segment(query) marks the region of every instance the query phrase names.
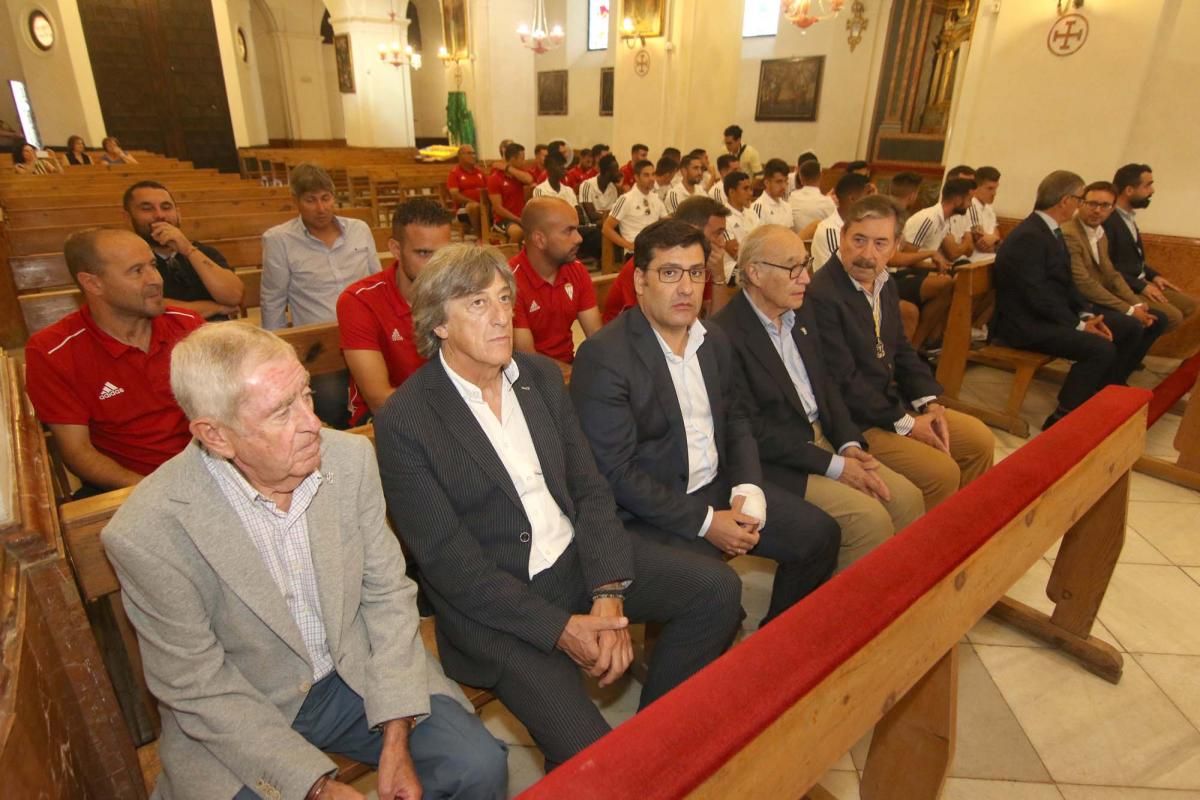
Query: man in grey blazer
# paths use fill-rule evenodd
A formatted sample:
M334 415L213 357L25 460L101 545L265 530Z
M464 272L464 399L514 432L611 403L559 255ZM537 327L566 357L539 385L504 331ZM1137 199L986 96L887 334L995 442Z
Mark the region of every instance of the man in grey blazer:
M419 565L422 587L437 612L439 651L448 674L466 683L490 688L530 731L550 770L610 730L583 687L580 668L607 685L619 678L633 660L627 623L650 620L664 623L641 696L642 708L717 657L731 641L739 621L740 581L725 564L630 538L616 516L613 496L597 469L563 386L559 367L541 355L512 352L514 279L497 249L453 244L433 255L414 285L414 331L421 354L431 359L396 391L376 417L377 455L390 514Z
M199 328L172 352L171 388L190 421L194 442L140 483L101 535L121 583L124 604L138 634L147 683L160 704L162 727L159 752L163 768L154 795L166 798L354 798L360 793L332 779L335 766L324 750L378 766L379 797L502 798L506 790L506 749L486 732L457 689L426 654L419 636L414 584L406 578L399 544L389 530L372 447L366 438L323 429L313 411L307 374L286 341L243 322Z

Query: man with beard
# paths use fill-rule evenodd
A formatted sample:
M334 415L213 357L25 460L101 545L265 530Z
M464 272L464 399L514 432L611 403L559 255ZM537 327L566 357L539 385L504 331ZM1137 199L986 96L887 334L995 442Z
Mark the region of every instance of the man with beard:
M691 197L704 195L701 185L703 170L703 162L699 157L690 154L682 158L679 173L682 177L679 183L671 187L664 200L664 204L669 213L673 214L682 202Z
M244 293L244 286L220 252L214 248L188 239L181 230L181 215L169 190L161 183L148 180L135 183L125 191L122 202L125 214L132 229L147 242L155 256L156 266L162 278L164 296L178 306L191 309L208 321L226 320L236 315Z
M415 346L411 309L412 284L423 266L436 251L450 243L450 215L439 203L427 198L414 198L396 207L392 220L392 235L387 245L396 262L379 274L369 276L349 286L339 297L337 308L341 348L352 377L349 388L350 426L365 424L370 414L377 412L400 384L424 363Z
M577 257L582 240L576 211L562 199L553 197L535 197L527 203L522 213L521 226L526 232L524 248L508 262L515 279L517 290L512 322L515 348L524 352L536 352L565 363L574 361L572 326L577 319L587 337L601 329L602 321L590 275Z
M155 256L146 242L128 230L92 229L74 233L64 244L65 261L84 298L84 306L31 337L25 348L27 391L40 420L49 427L66 465L84 484L77 497L133 485L183 449L191 439L186 418L174 399L169 384L169 361L172 348L189 333L204 324L202 317L191 311L166 305Z
M599 171L594 167L595 159L592 148L583 148L579 153L578 163L567 172L563 182L578 193L583 182L597 175Z
M953 279L950 274L951 261L960 254L960 246L950 231L950 219L966 214L976 184L972 179L956 177L947 180L943 186L940 202L913 214L904 226L903 249L909 253L929 253L929 257L896 270L893 275L900 299L920 308L920 320L913 338L914 345L920 347L924 342L939 340L948 315L953 291Z
M1114 267L1123 275L1131 290L1145 298L1152 309L1166 313L1168 320L1167 330L1177 327L1183 319L1192 315L1196 309L1196 299L1183 293L1178 287L1147 264L1141 236L1136 221L1136 212L1149 207L1154 191L1153 173L1149 165L1132 163L1122 166L1115 174L1113 181L1117 194L1115 213L1111 214L1103 225L1108 242L1109 254Z
M579 198L580 204L589 220L595 224L601 224L605 215L615 204L620 195L620 187L621 174L617 159L609 153L599 159L599 173L583 181L579 188Z

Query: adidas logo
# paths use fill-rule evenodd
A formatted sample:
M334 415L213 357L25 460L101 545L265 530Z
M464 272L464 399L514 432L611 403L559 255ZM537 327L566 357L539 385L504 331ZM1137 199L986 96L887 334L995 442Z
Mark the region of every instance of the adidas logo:
M540 306L538 305L536 301L532 301L529 308L530 313L540 310Z
M391 340L395 342L403 341L404 338L397 329L394 328L391 334Z
M124 389L117 386L110 382L106 382L103 386L99 394L99 399L102 400L109 399L123 393Z

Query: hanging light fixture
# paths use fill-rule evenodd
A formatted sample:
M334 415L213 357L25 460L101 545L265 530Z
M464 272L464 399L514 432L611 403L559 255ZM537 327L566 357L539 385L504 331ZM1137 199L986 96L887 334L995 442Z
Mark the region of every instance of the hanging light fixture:
M522 23L517 28L518 35L523 45L538 54L543 54L559 47L565 39L565 35L561 26L556 23L551 29L547 23L544 0L534 0L534 13L532 24Z
M844 4L845 0L781 0L781 9L784 16L793 24L800 28L802 33L806 33L808 28L820 22L837 17Z
M406 43L402 45L399 40L399 27L396 21L396 14L393 3L388 16L396 30L397 38L392 41L390 45L382 42L379 46L379 56L381 61L390 64L396 68L407 65L414 70L419 70L422 65L422 58L420 53L415 52L412 46Z

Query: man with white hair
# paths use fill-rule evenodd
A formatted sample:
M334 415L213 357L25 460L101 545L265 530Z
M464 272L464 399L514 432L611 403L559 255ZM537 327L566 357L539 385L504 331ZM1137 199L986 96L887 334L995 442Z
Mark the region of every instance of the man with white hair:
M147 682L158 701L163 723L158 753L163 767L154 795L166 798L360 798L358 791L333 779L335 764L323 751L338 753L377 767L379 797L503 798L507 784L505 747L488 735L455 685L446 680L421 643L415 595L398 542L390 531L370 440L324 428L314 413L308 375L285 340L243 322L202 327L171 352L171 388L189 420L193 443L140 484L102 533L103 544L120 580L125 608L138 633Z

